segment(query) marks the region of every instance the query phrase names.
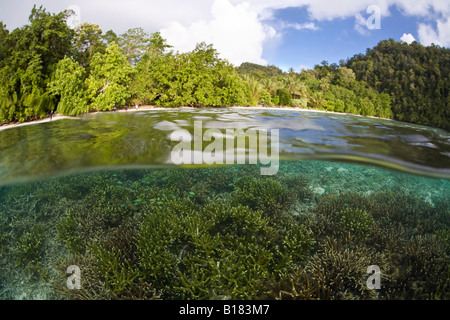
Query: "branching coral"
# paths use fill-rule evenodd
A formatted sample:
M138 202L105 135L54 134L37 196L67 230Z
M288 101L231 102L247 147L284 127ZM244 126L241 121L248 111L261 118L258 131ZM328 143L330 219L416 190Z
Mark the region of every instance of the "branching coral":
M250 208L256 210L260 210L274 222L284 217L288 208L293 204L294 199L288 190L280 184L281 183L271 178L263 179L259 180L255 178L247 176L243 176L240 180L236 182L235 186L236 190L233 195L231 201L236 204L248 206Z
M450 257L445 253L448 248L444 242L434 235L426 235L424 236L417 236L406 242L405 247L398 249L402 253L397 255L399 260L395 267L396 271L389 282L385 283L386 296L401 299L449 299L450 280L448 272L448 268L450 264Z
M61 272L54 282L62 298L73 299L354 299L448 299L450 244L448 230L449 222L448 199L443 197L432 203L412 194L401 194L396 191L373 192L369 195L351 192L334 192L312 197L309 181L300 171L281 170L278 176L262 177L255 166L231 166L218 168L129 170L109 172L105 171L73 176L2 190L0 209L3 213L0 223L2 252L2 262L12 266L18 262L33 272L50 275L50 264ZM66 269L71 264L81 268L82 289L70 290L65 287ZM381 268L382 286L380 290L369 290L366 285L368 266L374 264ZM14 271L1 269L9 274Z
M168 298L185 297L183 298L203 299L224 296L232 298L256 298L262 291L267 282L277 279L294 265L298 265L307 254L311 244L310 236L304 229L291 224L284 224L285 230L278 230L272 226L261 211L255 211L245 206L229 206L219 202L212 202L204 207L193 207L189 200L177 200L160 209L146 215L137 243L140 255L140 268L148 280L163 288L164 296Z
M370 229L373 225L373 220L372 216L365 211L358 209L352 209L348 208L338 212L335 217L339 231L343 237L349 241L353 239L358 240L367 238Z
M334 239L329 239L311 259L306 268L308 273L312 275L313 281L317 281L318 287L317 298L324 299L370 299L377 298L377 292L369 289L366 284L368 276L366 272L368 266L375 265L379 266L384 274L386 270L386 263L383 256L368 248L359 246L350 249Z
M45 226L41 224L37 224L28 232L23 233L17 241L15 249L15 254L17 258L17 265L23 265L33 271L38 271L40 266L42 262L42 252L45 242L46 237L45 234Z

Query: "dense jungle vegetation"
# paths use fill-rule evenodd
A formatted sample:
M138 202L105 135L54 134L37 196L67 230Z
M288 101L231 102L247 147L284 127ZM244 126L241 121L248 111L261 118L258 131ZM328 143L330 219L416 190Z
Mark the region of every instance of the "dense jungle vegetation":
M193 106L252 106L256 105L297 107L382 117L437 127L449 130L450 109L449 90L450 50L436 46L425 47L415 42L410 45L392 40L381 41L377 46L338 64L324 61L313 69L296 72L292 69L286 73L274 66L261 66L249 63L236 67L220 57L219 53L210 45L200 42L193 51L186 53L174 52L160 33L147 34L142 28L134 28L119 36L112 29L104 33L97 24L85 23L72 30L66 23L73 12L67 11L56 14L47 12L45 8L35 6L32 10L28 24L11 31L0 21L0 123L21 122L43 118L52 112L74 116L93 111L106 111L124 106L153 105L164 107Z

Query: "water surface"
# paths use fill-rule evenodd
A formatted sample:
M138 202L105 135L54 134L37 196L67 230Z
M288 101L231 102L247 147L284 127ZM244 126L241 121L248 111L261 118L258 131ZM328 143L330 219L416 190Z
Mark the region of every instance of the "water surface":
M201 121L204 130L212 128L221 130L232 129L251 129L279 130L280 158L286 160L318 159L337 160L351 160L379 165L408 172L446 178L450 177L450 135L445 131L437 129L387 120L354 116L283 110L231 109L215 109L189 110L162 110L121 113L109 113L95 114L76 119L67 119L36 125L4 130L0 132L0 179L1 183L29 178L34 176L43 177L73 170L85 170L89 168L127 166L170 165L170 153L175 144L169 139L170 133L178 129L186 129L192 133L195 121Z

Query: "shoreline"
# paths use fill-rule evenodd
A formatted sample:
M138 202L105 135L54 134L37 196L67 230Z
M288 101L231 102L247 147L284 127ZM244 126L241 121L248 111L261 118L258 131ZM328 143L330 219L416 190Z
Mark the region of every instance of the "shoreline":
M0 125L0 131L6 130L7 129L19 127L32 125L46 123L59 120L66 119L75 118L77 117L63 116L65 115L55 114L51 119L50 117L39 119L40 120L35 120L24 122L18 122L8 123Z
M46 123L66 119L77 119L83 116L87 115L111 112L131 112L153 110L166 110L189 109L195 110L198 109L249 109L272 110L281 110L294 111L311 112L332 114L347 115L370 118L394 121L394 119L384 118L373 116L367 116L331 111L317 110L293 107L261 106L239 106L217 107L202 107L198 108L185 106L171 108L167 107L162 107L147 105L143 106L139 106L137 110L135 107L122 108L115 111L96 111L78 116L66 116L59 114L54 114L52 118L49 117L37 120L28 121L23 123L19 122L8 123L0 125L0 131L3 131L7 129L25 126Z

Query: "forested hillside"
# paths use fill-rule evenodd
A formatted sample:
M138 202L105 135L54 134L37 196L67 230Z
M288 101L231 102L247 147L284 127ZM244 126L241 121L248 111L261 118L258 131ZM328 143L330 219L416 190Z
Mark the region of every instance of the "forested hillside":
M449 95L450 85L450 49L433 46L425 47L416 42L409 45L405 43L399 43L391 39L381 42L372 49L368 49L366 55L357 55L347 61L346 66L354 71L357 79L366 82L378 92L385 92L391 95L392 101L392 109L395 119L415 123L438 127L450 130L450 99Z
M269 105L281 105L349 113L361 115L392 118L390 95L385 93L380 93L369 87L365 81L358 81L354 72L345 66L341 67L335 64L328 65L324 60L321 65L316 65L314 69L297 73L292 69L287 73L272 75L273 66L265 67L246 64L244 68L239 66L240 74L247 83L253 100Z
M118 107L140 105L153 105L165 107L191 106L195 107L210 106L290 106L391 118L449 129L449 50L437 47L424 47L416 43L410 45L398 43L392 40L384 41L365 55L358 55L337 65L324 62L310 70L284 72L275 66L261 66L250 63L234 66L224 59L211 45L200 42L193 51L185 53L174 52L160 33L147 34L142 28L133 28L119 36L112 30L105 32L97 25L86 22L75 29L69 28L66 22L73 12L67 11L57 14L53 14L35 6L32 10L28 25L11 31L0 21L0 122L28 121L45 117L52 111L66 115L77 115L93 111L106 111Z

